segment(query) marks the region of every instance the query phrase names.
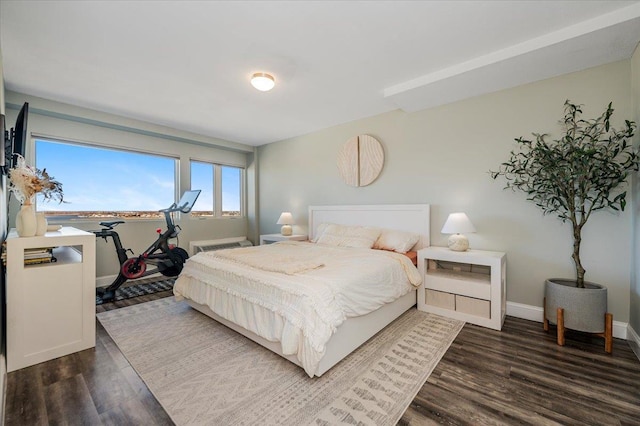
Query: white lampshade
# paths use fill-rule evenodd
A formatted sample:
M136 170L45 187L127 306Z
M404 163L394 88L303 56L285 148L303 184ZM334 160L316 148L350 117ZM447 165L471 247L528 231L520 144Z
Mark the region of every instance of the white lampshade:
M272 89L275 85L275 81L274 77L267 73L254 73L251 79L251 83L253 87L260 91L268 91Z
M451 250L458 251L466 251L469 247L469 243L467 237L462 234L465 233L473 233L477 231L465 213L461 212L456 212L449 215L441 231L444 234L452 234L448 240L448 246Z
M293 215L289 212L282 212L277 222L277 224L283 225L281 228L281 234L286 236L291 235L292 235L292 226L290 225L294 224Z
M440 233L446 234L465 233L473 233L477 231L466 214L462 212L458 212L456 213L451 213L448 217Z

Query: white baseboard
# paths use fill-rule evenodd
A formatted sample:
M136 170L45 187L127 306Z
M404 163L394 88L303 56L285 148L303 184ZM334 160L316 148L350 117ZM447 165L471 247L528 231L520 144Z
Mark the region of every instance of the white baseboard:
M543 308L535 306L527 305L514 302L507 302L507 315L519 318L543 323ZM616 338L627 339L628 323L621 322L613 320L613 336Z
M110 276L96 277L96 287L105 287L111 284L115 279L117 275L114 275Z
M539 307L512 302L507 301L507 315L523 319L539 322L543 322L543 308Z
M631 326L630 323L627 328L627 340L634 353L635 353L638 359L640 360L640 337Z

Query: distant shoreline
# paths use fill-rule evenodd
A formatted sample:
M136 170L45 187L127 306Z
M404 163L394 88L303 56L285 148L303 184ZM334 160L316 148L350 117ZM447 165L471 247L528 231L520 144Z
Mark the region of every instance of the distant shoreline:
M99 211L89 212L76 211L78 212L44 211L46 217L58 220L91 219L121 218L124 219L164 219L164 213L157 211L116 212ZM196 217L215 217L213 212L196 212L192 211L189 215ZM222 211L222 217L240 217L240 212L236 211Z

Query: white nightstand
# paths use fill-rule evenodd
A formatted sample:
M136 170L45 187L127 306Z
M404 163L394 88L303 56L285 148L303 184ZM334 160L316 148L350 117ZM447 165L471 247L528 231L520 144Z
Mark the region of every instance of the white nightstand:
M457 319L498 330L502 327L506 312L506 253L476 250L458 252L442 247L428 247L418 251L418 267L424 280L418 292L418 309Z
M284 241L305 241L308 239L307 235L299 234L295 234L286 236L279 234L264 234L260 236L260 245L270 244L275 242Z

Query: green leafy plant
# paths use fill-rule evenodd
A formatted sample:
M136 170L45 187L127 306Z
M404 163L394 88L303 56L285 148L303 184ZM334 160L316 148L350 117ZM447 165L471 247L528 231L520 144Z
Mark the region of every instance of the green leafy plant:
M556 214L563 222L570 221L573 228L573 259L576 269L576 287L584 287L585 270L580 259L581 232L593 212L601 209L624 210L626 205L626 191L621 190L631 171L638 171L640 160L638 151L631 142L636 126L634 122L625 119L624 130L617 131L609 124L614 110L611 102L599 117L587 120L580 118L583 105L576 105L567 100L564 105L564 117L561 121L563 132L561 138L549 141L548 134L533 133L534 139L515 138L520 150L511 151L509 160L501 164L498 171L489 171L493 179L503 176L507 182L505 189L520 190L546 214Z

